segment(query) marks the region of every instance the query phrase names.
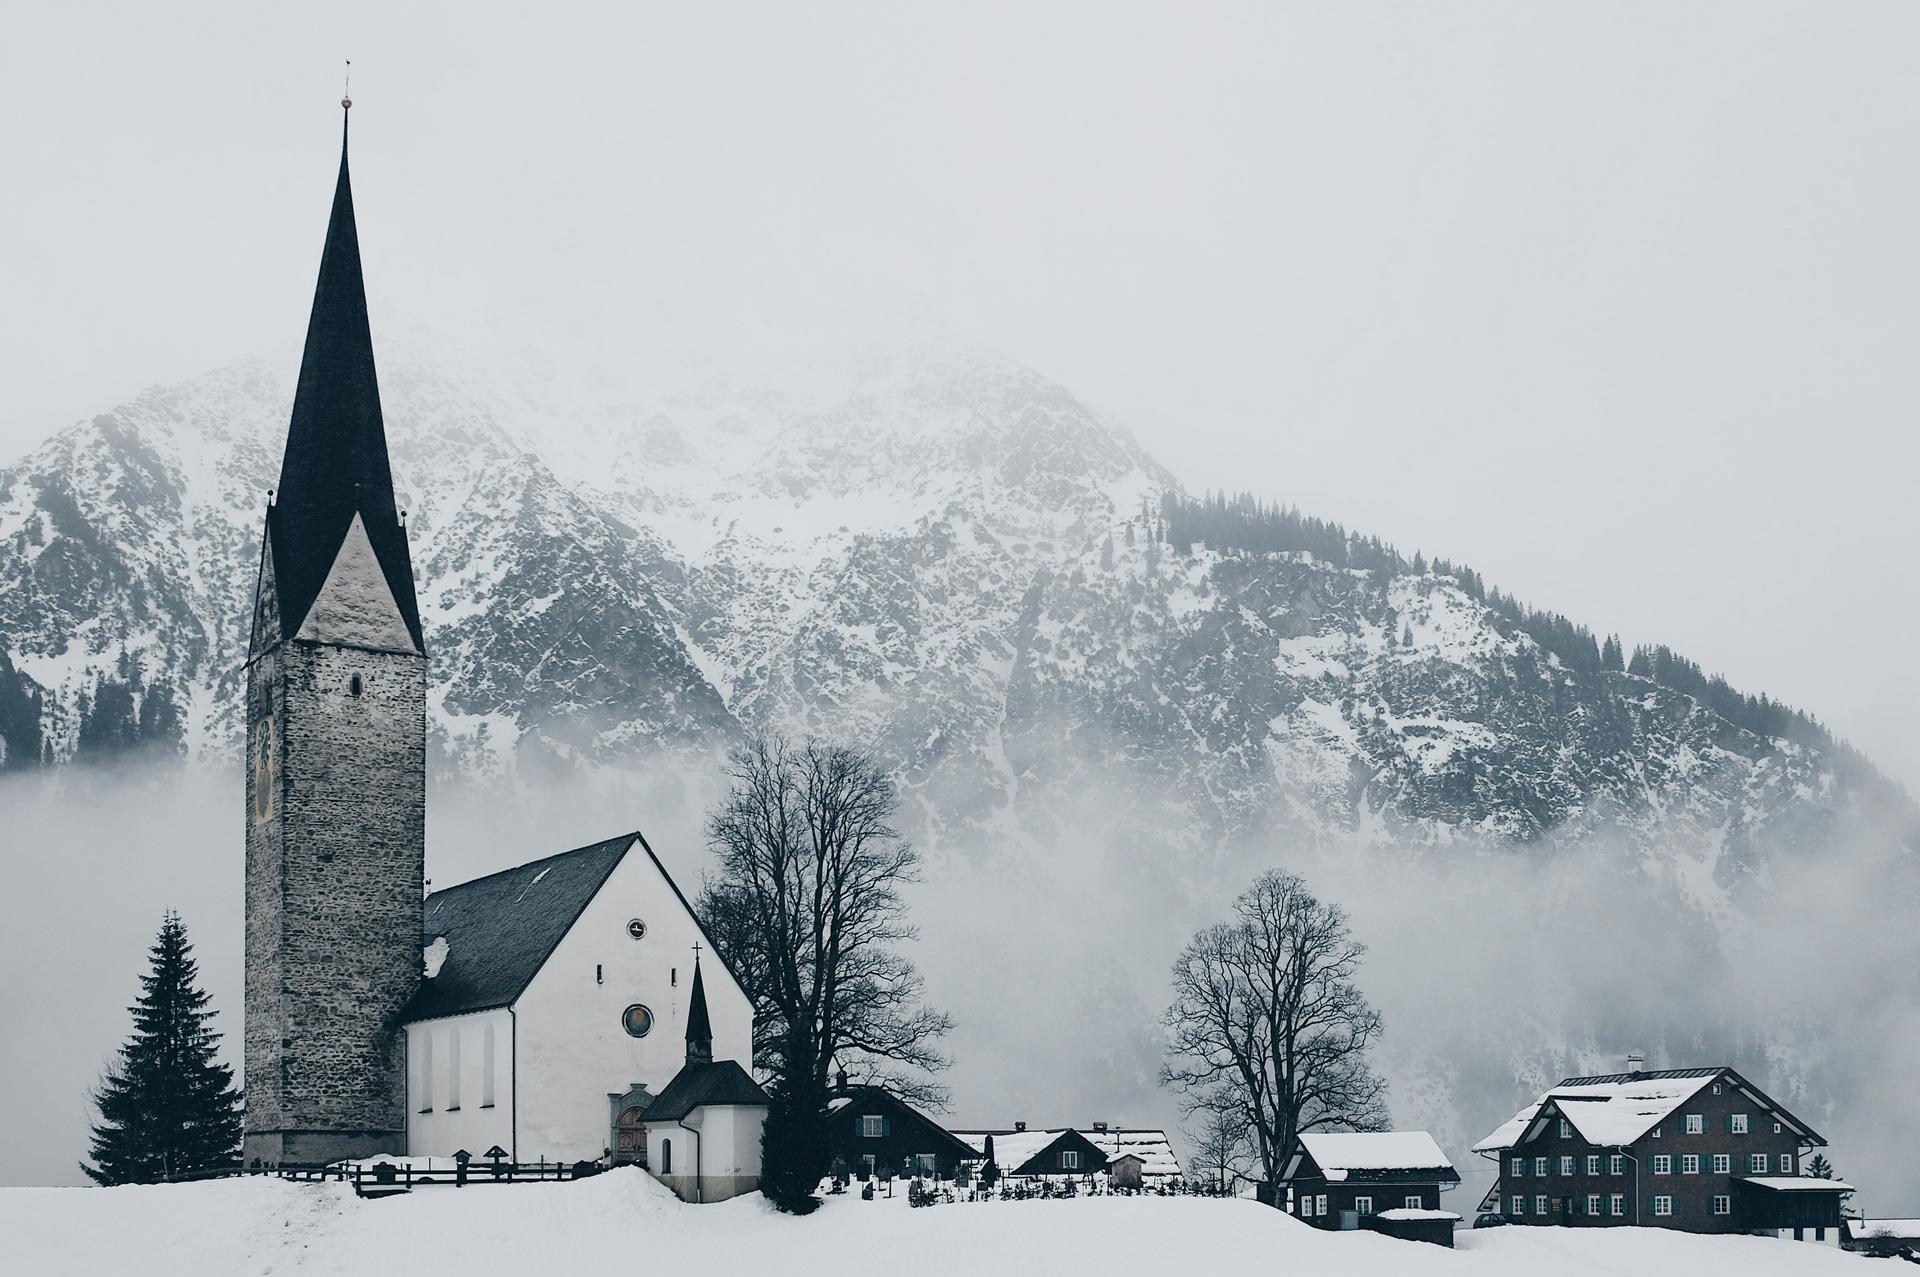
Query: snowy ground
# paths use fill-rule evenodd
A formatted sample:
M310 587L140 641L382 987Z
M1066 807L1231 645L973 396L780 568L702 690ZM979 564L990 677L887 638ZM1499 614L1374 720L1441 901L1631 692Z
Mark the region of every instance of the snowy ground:
M806 1220L774 1215L756 1195L705 1208L682 1205L641 1172L620 1171L581 1182L427 1190L381 1201L360 1201L343 1185L300 1185L265 1179L118 1189L0 1189L0 1270L25 1277L135 1273L148 1277L298 1274L581 1272L636 1271L730 1274L775 1270L787 1277L832 1277L912 1271L919 1277L1044 1274L1065 1272L1194 1273L1321 1271L1352 1277L1420 1277L1424 1274L1484 1274L1495 1277L1686 1274L1690 1277L1809 1277L1860 1272L1865 1260L1819 1246L1745 1237L1707 1238L1640 1229L1584 1230L1509 1228L1462 1233L1456 1252L1364 1233L1321 1233L1251 1202L1207 1199L1116 1198L947 1205L912 1211L903 1202L836 1198Z

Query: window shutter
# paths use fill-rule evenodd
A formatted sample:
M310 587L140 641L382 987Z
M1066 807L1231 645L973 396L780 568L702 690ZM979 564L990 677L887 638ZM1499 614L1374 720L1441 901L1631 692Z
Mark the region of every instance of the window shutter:
M891 1131L891 1117L883 1116L881 1120L881 1132L883 1137L890 1135Z

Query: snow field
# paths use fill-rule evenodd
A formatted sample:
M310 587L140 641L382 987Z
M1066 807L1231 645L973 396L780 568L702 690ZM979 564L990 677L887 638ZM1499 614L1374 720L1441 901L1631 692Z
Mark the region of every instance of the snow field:
M1327 1272L1349 1277L1423 1277L1427 1274L1483 1274L1487 1277L1685 1273L1690 1277L1804 1277L1862 1272L1860 1258L1815 1245L1742 1237L1709 1238L1641 1229L1579 1230L1516 1227L1461 1233L1456 1251L1363 1233L1326 1233L1248 1201L1148 1197L956 1204L909 1210L902 1190L890 1201L834 1197L804 1220L776 1215L755 1195L712 1206L683 1205L644 1173L626 1169L577 1183L432 1189L380 1201L357 1200L349 1187L251 1179L120 1189L0 1189L0 1249L8 1273L27 1277L102 1277L127 1272L149 1277L299 1274L577 1272L781 1273L783 1277L842 1277L910 1271L928 1277L1096 1272L1171 1273Z

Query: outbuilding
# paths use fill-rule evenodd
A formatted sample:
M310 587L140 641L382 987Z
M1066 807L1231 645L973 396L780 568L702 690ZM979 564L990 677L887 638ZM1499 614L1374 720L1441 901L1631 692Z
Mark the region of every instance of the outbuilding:
M1365 1228L1451 1245L1452 1226L1458 1217L1441 1209L1440 1193L1460 1182L1459 1174L1428 1132L1414 1131L1363 1133L1310 1133L1297 1136L1283 1166L1281 1181L1291 1199L1290 1212L1307 1224L1328 1230ZM1382 1227L1381 1215L1390 1211L1396 1215Z

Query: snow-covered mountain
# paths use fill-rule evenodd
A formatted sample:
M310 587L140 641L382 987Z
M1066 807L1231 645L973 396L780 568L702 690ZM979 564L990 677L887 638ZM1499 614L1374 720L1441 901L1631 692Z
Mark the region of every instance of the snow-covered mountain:
M1610 905L1727 964L1776 904L1784 878L1842 846L1892 847L1910 876L1914 808L1862 760L1816 735L1756 733L1655 677L1564 661L1462 577L1399 561L1364 569L1305 553L1170 539L1160 508L1176 477L1059 385L1005 357L944 343L865 350L831 363L657 395L504 361L478 362L423 344L383 347L381 380L396 479L407 511L432 666L431 719L437 772L545 782L573 771L673 764L709 772L727 745L761 726L872 743L899 769L910 819L951 907L923 922L927 946L967 973L935 982L965 1023L990 1023L1025 996L1031 967L969 964L986 946L1015 946L1063 983L1053 1015L1095 1034L1117 1014L1151 1024L1167 959L1192 926L1266 864L1318 857L1331 890L1356 871L1388 888L1416 872L1449 874L1451 897L1493 901L1480 919L1446 917L1458 947L1479 951L1487 918L1550 950L1576 931L1544 924L1580 897L1539 866L1604 865L1596 880L1638 884ZM229 758L260 526L291 404L292 366L246 361L139 397L61 432L0 475L0 767L20 768L147 747ZM1512 1041L1462 1061L1482 1018L1448 1040L1396 1045L1398 1093L1421 1117L1480 1093L1494 1112L1564 1072L1601 1072L1618 1045L1716 1052L1740 1032L1778 1065L1774 1094L1819 1102L1817 1029L1768 1007L1740 1022L1612 1024L1579 1004L1585 984L1540 978ZM1104 1095L1147 1094L1158 1053L1150 1032L1132 1032L1099 1052L993 1062L976 1089L1041 1105L1083 1093L1066 1075L1092 1068ZM1376 947L1405 973L1436 965L1387 934ZM1455 986L1497 979L1498 966L1453 968ZM1436 1128L1476 1136L1471 1111ZM1111 961L1085 964L1089 945L1110 946Z

